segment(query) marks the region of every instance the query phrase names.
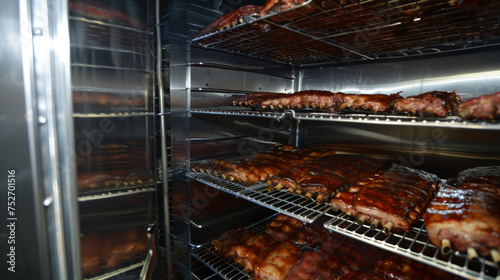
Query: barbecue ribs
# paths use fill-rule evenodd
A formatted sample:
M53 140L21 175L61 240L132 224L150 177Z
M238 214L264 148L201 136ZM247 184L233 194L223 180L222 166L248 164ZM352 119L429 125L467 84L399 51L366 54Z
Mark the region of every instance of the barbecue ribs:
M486 256L491 254L497 256L500 249L500 196L499 191L500 167L480 167L463 171L456 177L449 180L447 185L443 186L432 201L423 217L426 226L430 241L438 247L442 245L442 253L448 253L450 248L447 242L457 250L462 252L473 249L481 255Z
M428 116L445 117L456 113L456 109L461 101L461 97L455 93L455 91L450 92L444 91L432 91L413 96L407 97L394 103L394 108L397 112L410 113L414 115Z
M297 244L304 245L314 248L324 241L328 235L328 231L321 224L317 223L305 224L299 220L280 213L273 221L266 225L265 232L274 239L278 241L283 241L287 240Z
M439 178L432 174L420 170L412 169L399 165L394 164L390 169L381 175L372 177L358 182L357 185L350 187L348 191L337 193L330 203L334 210L340 209L342 212L350 214L357 218L362 222L367 221L375 224L380 223L386 232L390 232L391 229L409 231L411 226L423 213L427 204L431 199L436 189Z

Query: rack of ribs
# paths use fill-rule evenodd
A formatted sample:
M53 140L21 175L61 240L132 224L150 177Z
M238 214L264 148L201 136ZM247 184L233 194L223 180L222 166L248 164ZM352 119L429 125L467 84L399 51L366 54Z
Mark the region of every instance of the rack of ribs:
M490 255L496 264L500 264L500 195L499 191L500 167L480 167L463 171L455 178L448 180L447 184L440 189L432 201L423 217L430 241L436 246L440 247L443 254L450 253L452 247L461 252L467 252L470 259L476 259L478 255L486 256Z
M370 222L374 229L380 224L384 227L384 232L388 234L392 230L398 230L409 231L411 227L424 212L427 205L436 191L439 178L432 174L422 171L394 164L389 170L380 175L378 174L365 180L360 181L355 185L350 187L348 191L342 192L338 192L330 202L330 204L334 210L339 210L357 218L360 223Z
M265 152L259 153L252 157L244 160L235 161L219 160L212 160L191 164L191 171L195 173L205 173L221 178L246 184L253 184L261 181L265 182L281 170L286 170L292 165L299 165L318 157L326 156L336 153L331 150L324 150L304 148L299 148L289 145L283 145L277 144Z
M462 103L458 105L457 111L459 116L464 119L474 118L479 119L485 119L494 120L500 116L500 92L489 95L480 96L480 97L473 98Z
M288 169L276 173L268 182L269 189L280 189L284 188L291 192L294 192L311 198L315 197L317 203L319 204L330 197L337 192L359 180L367 178L382 170L383 162L370 157L362 155L335 154L328 155L310 160L300 165L289 165Z
M288 241L284 241L276 244L263 252L254 264L253 279L274 280L285 280L293 266L299 259L302 252L297 246Z
M299 245L306 245L313 249L325 240L328 235L328 231L319 223L314 222L309 224L305 224L299 220L283 214L279 214L273 221L266 225L265 232L274 239L281 242L287 240Z
M388 94L347 94L339 92L334 94L333 106L328 107L328 111L331 113L341 113L347 109L356 110L361 109L375 113L382 112L387 112L391 111L395 102L403 99L399 92L394 94L386 95Z
M444 91L432 91L416 95L407 97L401 100L396 101L393 106L396 112L409 113L413 115L428 116L445 117L456 113L456 109L461 101L461 97L454 91L450 92Z
M231 102L233 106L247 106L257 110L270 109L281 109L285 108L292 109L308 108L319 109L324 109L331 113L340 113L348 109L354 110L361 109L375 113L382 112L387 112L391 111L395 102L404 99L397 93L388 95L384 94L348 94L340 92L334 93L329 91L313 90L305 90L293 93L273 93L267 92L250 94L237 98Z
M264 234L258 234L250 230L246 230L239 228L228 232L212 242L212 244L219 256L226 258L234 262L234 263L242 265L247 272L252 272L254 268L253 265L261 254L269 247L272 246L275 242L272 238Z
M289 280L316 280L341 279L341 277L355 270L347 264L341 257L339 254L330 253L325 251L310 251L305 253L301 256L300 260L296 262L286 279Z

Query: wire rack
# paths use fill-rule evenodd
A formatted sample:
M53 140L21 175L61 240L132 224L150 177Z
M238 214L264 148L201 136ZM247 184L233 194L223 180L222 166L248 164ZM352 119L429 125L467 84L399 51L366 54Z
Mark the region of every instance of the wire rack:
M491 259L481 257L476 261L470 261L467 254L454 251L448 255L441 254L440 249L432 244L429 240L423 221L421 219L409 232L385 234L381 228L373 229L368 224L360 224L352 217L343 213L331 211L325 214L332 219L324 223L325 228L368 243L383 249L392 251L399 254L466 278L485 279L496 279L498 271Z
M446 127L464 128L471 129L485 129L500 130L500 124L498 121L480 120L464 120L455 116L450 116L442 118L434 117L421 117L401 115L375 114L357 112L341 114L334 114L323 112L303 110L298 110L289 109L282 111L276 111L270 112L266 111L216 110L193 110L192 113L205 114L214 114L238 116L246 116L272 118L282 119L289 116L298 120L309 120L320 121L366 123L373 124L400 125Z
M345 62L414 56L445 52L470 48L496 45L500 43L499 19L500 1L435 1L431 0L389 1L374 0L362 1L348 0L344 1L324 0L312 0L286 11L262 17L253 17L245 18L246 22L227 29L193 39L191 43L201 47L235 53L288 64L303 65Z
M208 266L218 274L225 279L231 280L244 279L251 279L249 275L239 266L235 266L233 262L220 257L215 251L215 250L211 244L206 244L206 245L192 251L192 255L196 258L203 263ZM259 234L264 234L265 226L274 219L276 215L274 215L266 219L260 221L245 228Z
M237 183L231 182L206 174L191 173L190 176L196 180L218 189L253 202L260 205L298 219L304 222L310 223L314 221L319 217L325 215L323 214L331 208L328 204L316 204L316 202L311 199L305 197L292 194L284 190L277 191L277 190L268 191L266 184L262 183L249 186L245 186Z
M466 278L487 279L498 279L499 272L491 258L480 257L477 261L471 261L467 254L454 251L450 254L446 255L441 254L440 249L431 243L422 220L415 224L409 232L385 234L381 228L372 229L370 225L358 223L355 218L340 212L334 212L328 204L318 205L310 199L291 194L286 191L267 191L267 184L260 184L245 186L206 174L191 173L189 176L200 182L242 198L249 200L278 212L283 213L309 223L318 219L327 220L324 224L325 228L365 242L377 247L399 254ZM249 279L246 273L238 267L234 267L232 263L218 257L212 247L208 245L195 250L195 256L201 260L215 271L228 279ZM249 227L256 232L261 232L270 219L267 219Z

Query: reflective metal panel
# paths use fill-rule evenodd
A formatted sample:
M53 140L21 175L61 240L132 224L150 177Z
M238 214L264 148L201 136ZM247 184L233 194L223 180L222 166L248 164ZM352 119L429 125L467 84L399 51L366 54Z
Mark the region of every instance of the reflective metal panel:
M480 51L455 53L441 56L428 56L417 59L358 64L345 64L340 66L324 67L303 70L303 89L321 89L335 92L356 93L368 94L373 93L380 93L389 94L402 91L402 96L407 96L435 90L451 91L455 90L464 100L484 94L490 94L500 91L500 47Z

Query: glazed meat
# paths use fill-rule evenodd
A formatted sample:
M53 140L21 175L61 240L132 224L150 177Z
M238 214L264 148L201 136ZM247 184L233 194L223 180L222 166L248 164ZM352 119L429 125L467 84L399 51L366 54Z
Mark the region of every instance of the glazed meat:
M374 223L380 223L384 228L386 232L390 232L391 229L409 231L411 226L423 213L427 204L431 199L436 189L439 178L432 174L420 170L412 169L399 165L393 165L390 169L381 175L372 177L358 182L356 186L351 186L347 192L340 192L331 200L330 204L334 210L340 209L343 212L354 216L363 222L366 221Z
M253 271L253 265L261 254L276 242L272 238L264 234L257 234L252 231L239 228L228 232L216 240L212 241L212 244L219 255L243 266L245 271L249 272Z
M298 166L289 166L288 170L281 171L275 174L268 182L269 188L283 188L303 194L310 197L316 197L317 202L320 203L324 200L329 198L333 194L354 183L359 180L373 175L381 170L382 166L382 162L369 157L360 155L336 154L321 157L310 160Z
M262 153L258 153L253 157L240 161L212 160L191 164L191 171L195 173L206 173L232 181L248 184L252 184L261 181L266 181L282 170L286 170L292 165L299 165L318 157L326 156L336 153L330 150L322 150L303 148L300 149L293 146L277 144L267 151Z
M460 104L457 109L458 114L461 118L466 119L472 118L481 119L486 119L493 120L499 116L500 116L500 92L489 95L482 96L468 100Z
M213 33L217 31L232 27L239 23L244 23L243 16L249 16L253 14L259 13L262 7L254 5L246 5L231 12L225 14L216 19L211 23L205 27L196 34L196 37L199 37Z
M426 212L423 216L428 235L431 242L438 247L442 245L443 240L448 240L456 250L464 252L469 248L473 248L481 255L488 256L491 250L500 250L500 201L497 195L493 195L488 192L483 192L477 189L459 189L449 186L442 186L430 204ZM448 251L447 244L441 249L445 253Z
M303 254L298 262L293 267L286 279L289 280L320 280L337 279L353 271L355 271L337 254L333 254L326 252L309 251Z
M410 259L402 256L385 251L380 254L375 262L374 271L379 274L384 274L394 279L407 280L450 280L455 279L454 275L444 271Z
M381 94L373 94L367 95L369 94L358 95L358 99L356 101L353 105L353 109L361 108L364 110L370 110L374 113L383 112L387 112L393 108L393 105L396 101L404 99L397 93L394 94L387 95Z
M301 250L289 241L285 241L279 243L274 246L267 249L258 259L254 264L253 279L271 280L284 280L287 276L295 263L299 260L301 254Z
M304 227L304 223L301 221L283 214L278 214L274 220L267 224L264 231L274 239L281 242L287 240L291 236L293 232L303 227Z
M394 103L394 108L397 112L410 113L413 115L429 116L444 117L455 113L458 106L461 101L461 97L454 92L456 91L451 92L441 91L432 91L413 96L407 97Z
M280 213L273 221L266 225L265 232L277 241L283 241L287 240L297 244L306 245L312 248L318 246L328 235L328 231L319 223L305 224L299 220Z

